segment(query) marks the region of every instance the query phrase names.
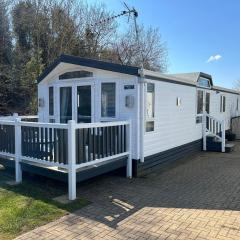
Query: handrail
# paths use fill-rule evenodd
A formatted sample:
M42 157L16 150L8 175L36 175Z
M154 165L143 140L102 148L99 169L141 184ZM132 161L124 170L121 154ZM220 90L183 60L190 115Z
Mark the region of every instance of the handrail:
M24 118L17 115L0 119L0 139L5 140L0 142L0 155L13 158L15 162L15 176L16 182L20 183L22 179L21 161L28 164L39 164L39 166L50 166L59 167L65 169L68 174L68 179L69 199L73 201L76 197L76 171L81 168L98 164L122 157L127 158L126 169L126 176L132 178L132 127L131 120L125 121L104 122L90 123L84 123L76 124L75 120L70 120L67 124L57 123L34 122L20 121Z
M20 118L23 119L21 118L26 119L32 119L39 118L38 115L29 115L25 116L19 116L19 118Z
M206 112L206 116L218 122L222 122L222 121L214 117L207 113Z
M116 126L127 125L131 123L128 121L114 121L112 122L105 122L89 123L79 123L75 125L77 129L90 128L101 127Z
M37 127L52 128L67 129L68 129L68 124L58 123L50 123L38 122L34 122L20 121L20 123L18 123L22 126L31 127Z
M14 116L15 115L11 116L0 116L0 120L5 120L3 119L10 120L14 120L16 117L22 119L38 119L39 118L38 115L26 115L22 116L18 115Z
M203 114L203 150L206 151L207 149L207 136L211 135L217 138L221 141L221 151L224 152L225 152L225 122L224 120L220 120L216 118L205 112ZM207 119L208 117L208 121L207 123Z
M14 125L15 123L15 121L11 120L2 120L0 117L0 124L9 125Z

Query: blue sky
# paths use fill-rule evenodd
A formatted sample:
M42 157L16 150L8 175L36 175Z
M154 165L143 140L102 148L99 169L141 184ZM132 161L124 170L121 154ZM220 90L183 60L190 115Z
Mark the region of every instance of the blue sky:
M142 23L146 26L150 26L158 27L162 36L163 41L166 41L169 55L169 65L168 72L172 73L202 71L211 74L215 85L232 88L236 80L240 78L240 62L239 58L240 50L240 0L180 0L124 0L130 6L134 6L139 12L138 22ZM116 0L89 0L86 2L101 2L105 3L109 10L117 12L123 10L122 1Z

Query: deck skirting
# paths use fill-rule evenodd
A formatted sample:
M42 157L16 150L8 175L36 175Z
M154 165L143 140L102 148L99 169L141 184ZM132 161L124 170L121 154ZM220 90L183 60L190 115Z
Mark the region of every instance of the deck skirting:
M185 157L187 157L202 150L202 139L201 139L194 141L162 152L149 156L145 157L144 163L142 163L138 160L133 160L133 174L135 177L145 175L154 171L157 167L161 167L181 159Z

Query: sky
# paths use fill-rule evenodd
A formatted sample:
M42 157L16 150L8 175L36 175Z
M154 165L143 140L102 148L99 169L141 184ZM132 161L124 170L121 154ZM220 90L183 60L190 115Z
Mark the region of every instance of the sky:
M138 23L147 26L152 26L158 28L162 36L162 40L166 43L168 51L168 73L197 72L201 71L212 75L214 84L223 87L234 88L236 80L240 79L240 4L240 0L146 0L124 0L130 7L134 6L139 13ZM124 8L121 0L86 0L90 3L97 2L101 2L105 3L108 9L118 13L125 9Z

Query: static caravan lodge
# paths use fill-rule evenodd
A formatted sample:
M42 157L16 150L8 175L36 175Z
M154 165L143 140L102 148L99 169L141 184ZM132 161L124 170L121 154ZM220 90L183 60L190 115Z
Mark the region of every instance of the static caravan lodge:
M23 169L28 167L30 163L51 167L51 177L60 172L64 174L64 168L69 184L69 198L74 200L74 191L75 182L127 165L127 176L138 175L149 171L163 163L174 161L180 158L201 150L210 150L215 143L215 149L223 152L230 147L225 145L225 131L229 129L233 117L240 116L239 92L215 86L211 76L202 72L181 74L164 74L135 67L65 55L61 55L52 65L48 67L38 79L38 122L15 121L13 127L20 126L21 136L21 149L18 149L18 160ZM0 123L1 127L5 123Z

